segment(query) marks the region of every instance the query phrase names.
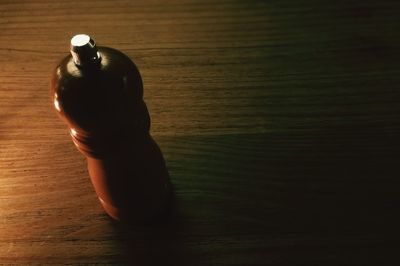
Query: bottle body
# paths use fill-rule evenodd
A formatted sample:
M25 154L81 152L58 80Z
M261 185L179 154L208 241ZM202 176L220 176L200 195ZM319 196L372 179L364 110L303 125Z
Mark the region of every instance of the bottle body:
M125 148L100 158L87 156L87 161L89 173L91 180L99 200L108 214L115 219L129 221L147 222L163 213L167 207L170 187L168 179L168 173L159 148L150 135L136 143L127 143Z
M101 60L98 64L83 68L78 67L71 56L67 56L57 67L54 73L51 84L51 93L56 110L70 128L70 134L75 145L87 158L89 174L95 190L106 212L112 217L119 220L148 221L164 212L169 205L170 187L168 174L162 154L158 146L149 134L150 124L150 117L146 106L143 100L143 89L142 82L139 72L134 64L127 56L116 50L104 47L100 47Z

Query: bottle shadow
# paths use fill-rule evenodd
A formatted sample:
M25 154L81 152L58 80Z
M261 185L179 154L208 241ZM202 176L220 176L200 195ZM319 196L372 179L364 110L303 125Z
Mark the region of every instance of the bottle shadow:
M278 133L180 138L163 141L169 167L177 192L173 198L170 215L154 224L145 226L131 226L113 222L117 243L122 244L118 254L122 254L119 262L131 265L194 265L227 264L260 265L268 261L276 265L293 265L297 263L319 265L329 260L333 264L341 264L349 258L370 265L373 259L377 260L387 255L387 247L396 243L399 222L398 215L398 141L393 137L377 138L384 135L370 130L368 135L362 138L360 132L351 130L336 132L333 138L329 130L312 133ZM368 258L362 255L370 249L374 251L373 258ZM355 253L348 246L358 247L363 252Z
M185 265L180 258L183 253L183 242L180 233L182 229L179 220L179 203L175 196L174 189L172 188L170 208L167 212L150 223L144 224L139 224L125 223L109 219L119 246L119 250L120 258L117 260L121 263L131 265Z

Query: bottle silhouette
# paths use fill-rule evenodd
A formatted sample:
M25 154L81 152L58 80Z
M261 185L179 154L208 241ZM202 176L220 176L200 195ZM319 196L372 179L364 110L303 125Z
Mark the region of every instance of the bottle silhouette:
M92 39L88 35L80 34L73 37L71 41L71 55L64 58L54 71L51 83L51 95L55 109L69 127L72 139L77 148L86 156L90 178L99 199L106 212L113 218L119 220L139 222L150 222L165 212L168 208L171 191L168 172L160 149L149 133L150 125L150 118L146 105L143 100L143 90L142 79L136 66L126 55L114 49L105 47L97 47Z

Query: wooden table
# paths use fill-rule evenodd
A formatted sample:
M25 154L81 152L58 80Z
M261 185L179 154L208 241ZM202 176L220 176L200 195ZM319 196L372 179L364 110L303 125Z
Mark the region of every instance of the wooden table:
M399 1L234 1L155 0L149 1L45 1L2 0L0 4L0 264L64 264L201 265L400 265L397 254L400 249L399 210L400 58ZM135 61L143 76L146 100L152 117L152 134L163 150L175 189L175 201L171 218L159 225L126 227L112 222L102 211L89 179L84 158L71 143L66 126L58 118L50 102L49 87L51 72L60 59L68 53L70 37L77 33L88 33L101 45L120 49Z

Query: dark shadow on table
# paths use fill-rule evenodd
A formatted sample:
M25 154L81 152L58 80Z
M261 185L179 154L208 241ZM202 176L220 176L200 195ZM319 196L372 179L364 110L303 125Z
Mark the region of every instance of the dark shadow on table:
M398 209L400 205L398 156L399 146L396 136L376 131L341 130L336 132L331 129L326 131L285 133L243 134L200 137L184 137L177 139L166 139L161 142L169 167L172 181L177 189L174 211L167 222L156 225L128 228L116 226L115 231L123 246L127 261L134 265L374 265L381 262L391 266L399 245L397 240L400 235Z
M171 207L167 214L159 217L149 224L128 224L110 220L120 247L122 256L118 262L129 265L183 265L180 259L183 247L180 234L181 230L181 222L178 217L179 205L174 193L172 193Z

